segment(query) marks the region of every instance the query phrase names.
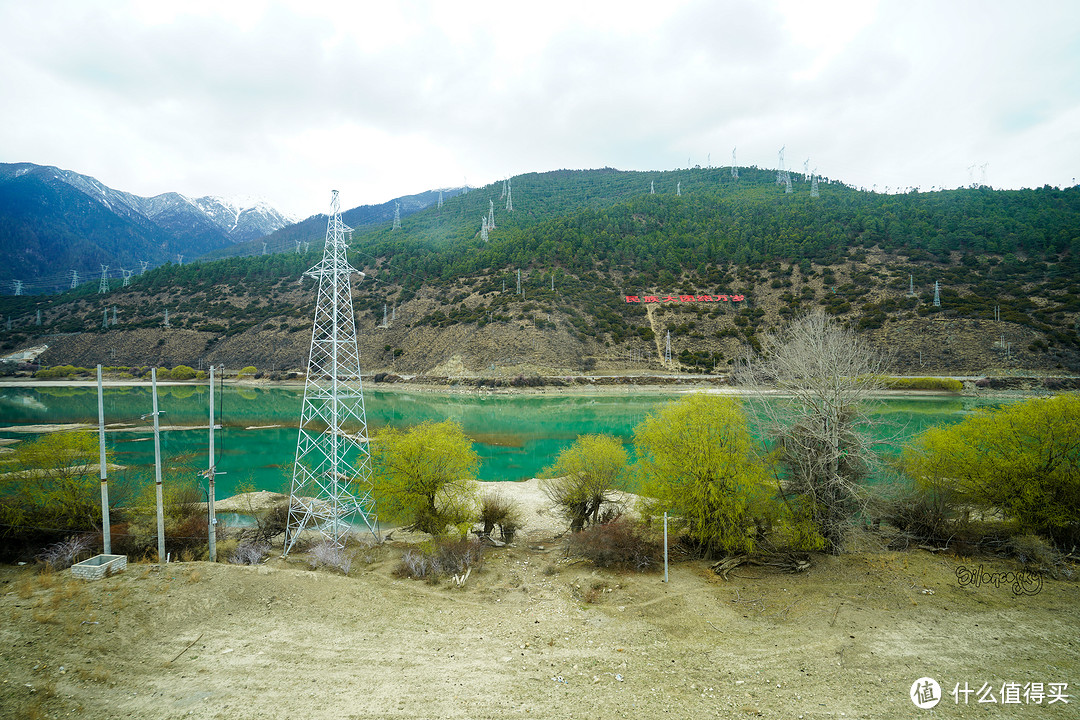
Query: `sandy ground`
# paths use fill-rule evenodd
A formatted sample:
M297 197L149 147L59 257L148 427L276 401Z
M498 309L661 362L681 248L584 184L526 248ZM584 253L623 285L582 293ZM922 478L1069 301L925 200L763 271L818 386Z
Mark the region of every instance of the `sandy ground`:
M484 566L463 585L400 579L393 572L406 545L398 537L379 547L354 546L352 571L311 570L305 556L276 557L256 568L203 562L129 566L127 572L95 582L73 580L69 571L42 576L29 568L0 567L0 716L115 718L737 718L1078 717L1079 697L1049 705L1001 705L1002 683L1068 683L1071 696L1080 684L1080 641L1075 630L1080 604L1078 584L1044 580L1037 595L1015 595L1007 585L961 586L956 569L982 566L986 573L1012 570L1005 562L957 558L926 553L861 552L838 558L815 556L810 571L796 575L745 565L721 580L701 561L677 562L666 585L660 575L600 570L565 555L562 527L534 482L513 484L512 496L528 506L526 532L508 547L489 549ZM933 712L916 708L907 695L913 682L924 675L938 679L946 698ZM989 682L998 703L955 704L949 691L965 682L975 690Z

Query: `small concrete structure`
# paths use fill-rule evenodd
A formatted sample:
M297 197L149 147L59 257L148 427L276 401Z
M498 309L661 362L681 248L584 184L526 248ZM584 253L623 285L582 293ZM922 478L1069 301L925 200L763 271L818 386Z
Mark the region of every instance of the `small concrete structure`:
M87 560L74 564L71 568L73 576L87 580L97 580L109 575L125 571L127 563L126 555L99 554Z

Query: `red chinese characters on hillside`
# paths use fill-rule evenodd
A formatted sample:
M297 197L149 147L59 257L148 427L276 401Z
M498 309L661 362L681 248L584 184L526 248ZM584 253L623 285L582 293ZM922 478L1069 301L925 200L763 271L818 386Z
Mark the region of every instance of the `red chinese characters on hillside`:
M625 296L625 303L654 303L677 302L681 303L702 302L741 302L745 300L745 296L737 294L733 295L722 294L716 295L704 294L706 295L646 295L642 296L634 295L629 295Z

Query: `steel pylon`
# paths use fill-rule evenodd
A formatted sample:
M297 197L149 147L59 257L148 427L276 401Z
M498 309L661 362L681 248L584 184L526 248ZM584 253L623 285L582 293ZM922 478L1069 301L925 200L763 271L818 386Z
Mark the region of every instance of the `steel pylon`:
M351 231L341 220L338 193L333 192L322 260L304 274L318 279L318 297L315 309L305 390L290 494L289 513L284 548L286 556L305 529L317 530L335 546L342 547L355 522L360 521L377 537L375 511L371 483L371 462L360 372L356 328L351 291L351 275L363 273L351 267L346 258L347 238Z

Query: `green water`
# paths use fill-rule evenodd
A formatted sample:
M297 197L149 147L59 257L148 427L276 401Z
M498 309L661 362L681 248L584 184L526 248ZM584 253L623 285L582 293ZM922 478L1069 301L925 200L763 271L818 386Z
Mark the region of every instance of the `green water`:
M388 425L403 427L427 420L455 419L472 439L482 462L479 477L483 480L518 480L534 477L581 434L606 433L621 438L629 446L635 426L678 394L531 395L522 396L364 391L370 433ZM216 394L216 420L223 428L216 433L218 497L227 497L239 484L252 483L259 489L287 491L297 441L297 422L302 402L302 388L239 388L227 386ZM190 474L207 468L208 386L159 387L158 392L162 426L198 426L202 429L166 429L160 436L164 464ZM56 386L41 388L0 388L0 426L82 423L97 424L97 388ZM106 388L104 395L106 424L129 423L134 430L106 434L115 462L150 476L153 462L152 421L152 398L149 386ZM951 397L884 399L874 413L889 421L883 432L895 446L932 425L955 422L987 400ZM0 437L27 439L27 434L0 428Z

